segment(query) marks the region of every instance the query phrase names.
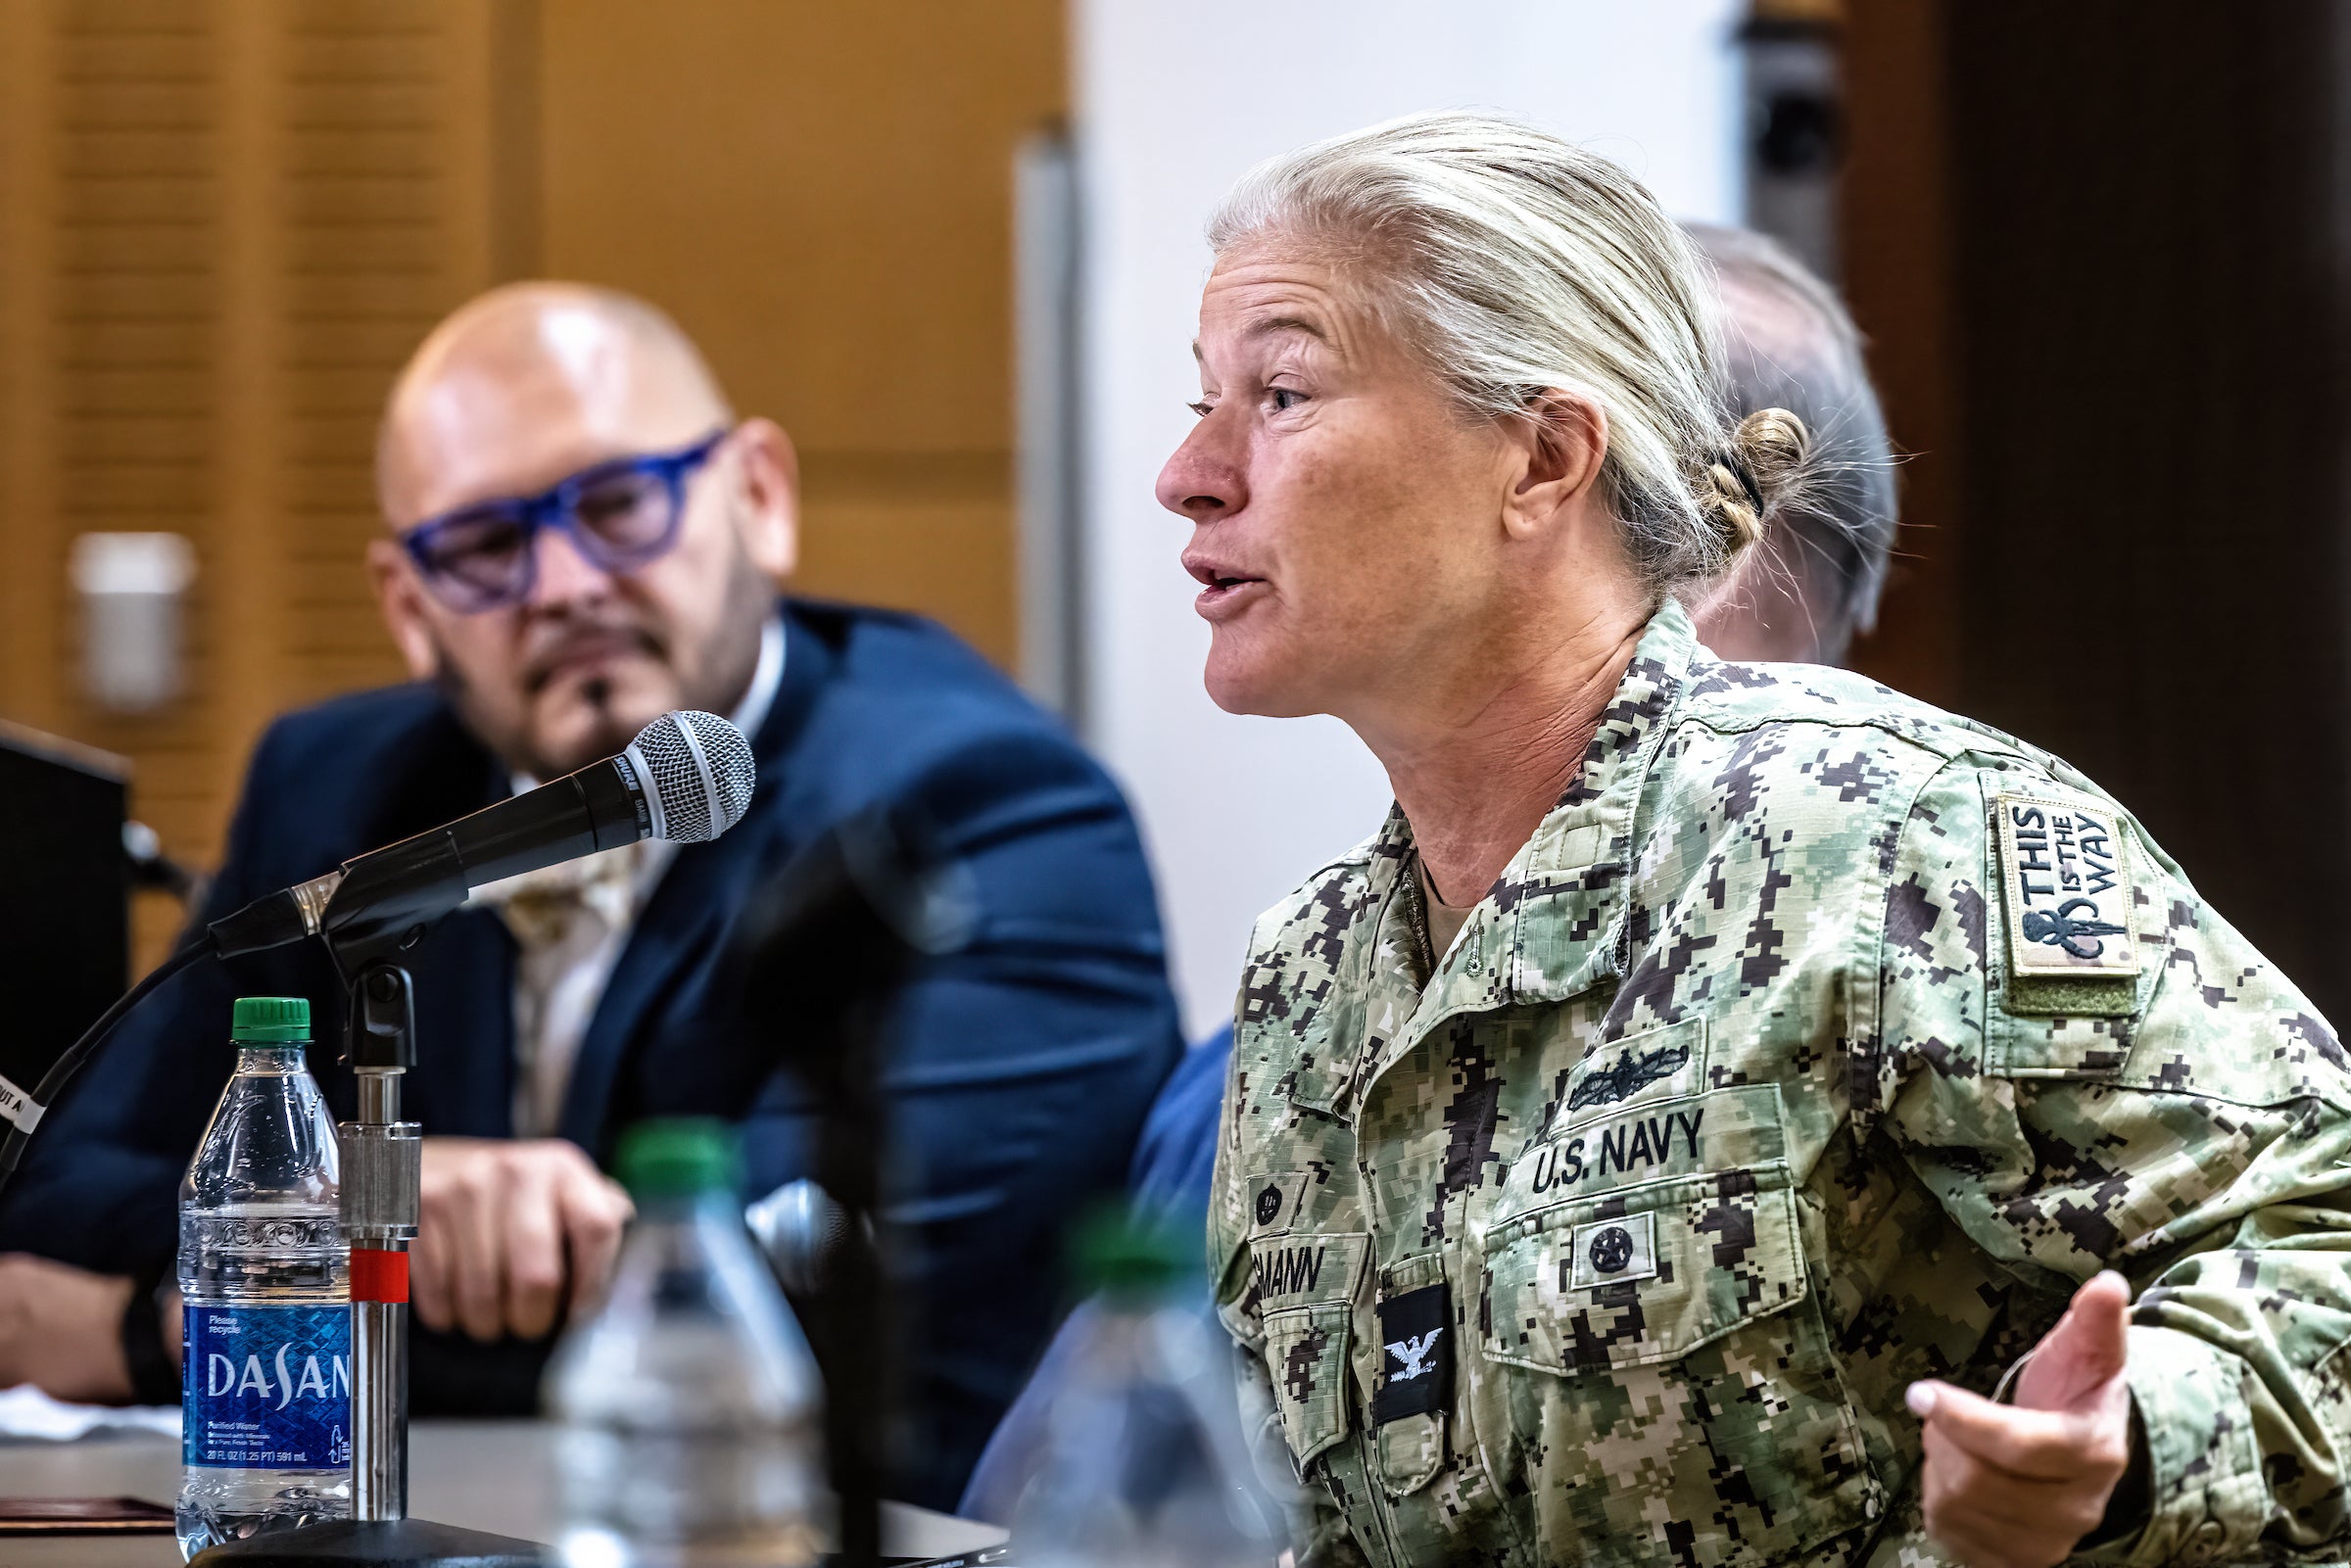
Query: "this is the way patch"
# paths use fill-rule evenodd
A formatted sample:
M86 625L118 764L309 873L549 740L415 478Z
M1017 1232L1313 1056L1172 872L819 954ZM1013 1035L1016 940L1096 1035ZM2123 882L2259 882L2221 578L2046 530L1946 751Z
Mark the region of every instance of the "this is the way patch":
M2023 977L2133 977L2140 964L2130 927L2133 903L2126 835L2110 809L2083 799L2065 800L2006 793L1998 796L1998 859L2007 917L2011 974Z

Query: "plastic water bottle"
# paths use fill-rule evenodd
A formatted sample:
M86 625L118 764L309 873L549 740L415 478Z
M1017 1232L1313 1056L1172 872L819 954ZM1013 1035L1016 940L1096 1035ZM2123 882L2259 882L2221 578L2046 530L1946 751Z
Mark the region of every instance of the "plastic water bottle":
M805 1340L745 1228L740 1205L740 1150L732 1130L715 1121L677 1119L645 1122L623 1137L618 1173L637 1205L606 1302L595 1316L566 1335L547 1373L548 1403L556 1423L561 1524L556 1559L570 1568L788 1568L815 1562L831 1536L831 1499L824 1482L820 1379Z
M303 1054L311 1033L308 1002L302 998L251 997L235 1002L232 1029L238 1063L180 1187L177 1280L183 1297L183 1479L176 1505L177 1537L186 1555L224 1541L350 1514L351 1338L347 1255L338 1230L338 1157L335 1128Z
M1229 1341L1185 1300L1202 1272L1199 1239L1161 1223L1113 1214L1100 1217L1080 1231L1077 1272L1093 1297L1084 1306L1068 1387L1052 1404L1043 1452L1014 1513L1011 1540L1021 1568L1271 1568L1287 1543L1281 1514L1259 1485L1241 1434Z

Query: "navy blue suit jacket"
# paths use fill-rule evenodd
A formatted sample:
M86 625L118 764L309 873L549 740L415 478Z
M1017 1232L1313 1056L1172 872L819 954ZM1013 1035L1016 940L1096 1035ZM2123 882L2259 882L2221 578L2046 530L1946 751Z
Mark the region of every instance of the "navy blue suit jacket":
M897 1496L951 1507L972 1462L1049 1335L1062 1296L1058 1257L1066 1218L1092 1194L1120 1188L1146 1110L1181 1049L1152 885L1134 827L1115 786L1063 731L952 636L918 617L787 599L785 680L754 743L760 780L745 820L716 842L682 847L632 931L579 1051L559 1130L603 1161L626 1123L650 1112L744 1109L694 1105L693 1083L734 1030L722 966L731 918L752 889L821 829L875 801L918 799L975 877L980 918L968 949L933 964L904 997L885 1076L913 1338L906 1377L913 1439ZM0 1245L116 1273L167 1265L175 1249L175 1187L234 1061L225 1035L237 994L308 995L318 1026L311 1061L339 1117L353 1114L351 1074L338 1065L341 994L322 949L311 944L193 971L151 998L47 1117L0 1219ZM350 695L279 719L259 745L204 919L504 796L507 775L431 689L405 687ZM461 910L412 951L420 1060L406 1081L403 1110L429 1134L511 1135L513 943L495 914ZM411 1384L418 1413L506 1413L534 1409L545 1344L486 1346L417 1331ZM744 1123L751 1193L805 1175L813 1148L811 1112L794 1079L770 1076Z

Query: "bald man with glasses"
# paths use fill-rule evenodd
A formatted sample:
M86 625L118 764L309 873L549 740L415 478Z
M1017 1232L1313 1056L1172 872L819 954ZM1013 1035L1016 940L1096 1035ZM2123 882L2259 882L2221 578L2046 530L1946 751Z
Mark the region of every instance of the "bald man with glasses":
M866 805L916 800L972 871L979 914L968 949L932 966L904 1001L887 1080L913 1342L907 1373L912 1438L892 1490L907 1499L946 1506L1053 1322L1061 1225L1089 1192L1117 1188L1148 1103L1179 1049L1150 878L1127 807L1099 768L968 647L919 617L778 595L795 561L798 488L792 443L770 420L736 417L693 344L651 306L605 290L526 283L485 295L435 329L395 384L381 428L376 480L388 530L367 552L385 621L413 681L287 715L262 738L204 919L620 749L652 717L681 706L729 715L752 741L761 777L746 820L713 844L636 844L485 889L413 951L419 1056L406 1103L425 1130L423 1220L413 1259L414 1399L420 1414L528 1412L551 1336L601 1289L629 1204L600 1165L628 1120L690 1104L736 1029L723 957L734 913L801 844ZM29 1381L77 1400L176 1399L175 1186L231 1065L225 1025L236 994L308 995L322 1025L312 1063L339 1115L351 1115L352 1076L336 1064L340 990L322 953L304 947L190 974L160 993L48 1118L0 1221L0 1386ZM805 1176L814 1117L795 1082L775 1077L747 1111L746 1153L753 1197Z

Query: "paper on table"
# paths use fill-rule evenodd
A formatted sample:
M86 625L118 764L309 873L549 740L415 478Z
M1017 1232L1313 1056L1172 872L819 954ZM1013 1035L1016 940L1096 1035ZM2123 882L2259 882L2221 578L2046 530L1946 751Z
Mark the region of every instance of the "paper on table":
M70 1441L104 1432L136 1431L178 1437L181 1411L175 1406L116 1406L71 1403L54 1400L34 1385L26 1384L0 1391L0 1441Z

